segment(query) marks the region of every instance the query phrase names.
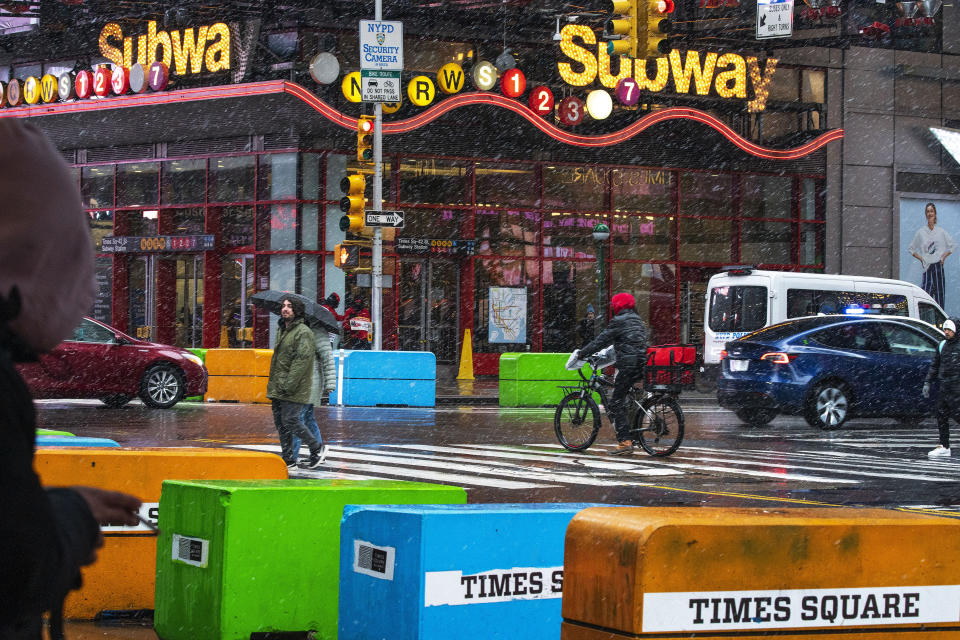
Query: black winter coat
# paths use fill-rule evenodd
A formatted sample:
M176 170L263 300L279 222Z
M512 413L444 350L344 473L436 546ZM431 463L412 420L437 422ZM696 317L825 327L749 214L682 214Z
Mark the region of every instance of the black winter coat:
M7 640L41 640L41 612L62 607L63 598L71 588L79 586L80 578L79 567L86 562L96 542L99 530L87 504L79 494L69 489L44 490L33 468L36 424L34 408L28 388L14 367L10 352L3 346L10 335L0 324L0 511L0 638Z
M645 366L647 343L645 324L635 311L628 309L620 312L610 320L607 326L600 334L581 349L582 358L588 356L612 344L616 352L618 369L641 368Z
M935 355L925 380L927 382L939 381L943 386L960 387L960 335L942 342Z

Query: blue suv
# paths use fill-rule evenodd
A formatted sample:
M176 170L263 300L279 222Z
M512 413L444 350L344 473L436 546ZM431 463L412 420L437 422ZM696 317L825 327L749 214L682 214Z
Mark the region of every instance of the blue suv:
M938 329L922 321L907 317L827 315L794 319L761 329L725 345L717 391L720 406L734 411L742 421L755 426L767 424L780 413L804 416L808 423L822 429L837 429L850 417L876 416L910 420L930 415L935 405L935 393L927 400L920 395L923 381L943 335Z

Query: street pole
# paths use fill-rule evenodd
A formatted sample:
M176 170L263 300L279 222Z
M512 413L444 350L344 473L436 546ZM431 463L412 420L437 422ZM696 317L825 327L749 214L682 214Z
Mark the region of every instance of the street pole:
M596 302L595 329L598 334L602 329L607 317L604 292L605 288L605 259L604 252L605 244L610 235L610 228L605 224L599 223L593 228L592 235L596 244L596 277L597 281L596 298Z
M372 266L371 270L372 282L371 309L374 335L373 350L377 351L382 349L382 230L378 225L374 230L372 253ZM373 149L374 153L374 175L372 199L372 211L382 211L382 179L383 175L382 160L382 104L378 101L375 105L375 115ZM382 0L375 0L375 21L382 21Z

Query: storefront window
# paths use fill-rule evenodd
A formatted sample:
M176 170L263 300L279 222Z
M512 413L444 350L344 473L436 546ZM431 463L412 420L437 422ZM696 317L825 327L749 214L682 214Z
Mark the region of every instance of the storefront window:
M138 237L158 235L158 224L159 210L135 210L117 212L118 218L125 218L127 231L124 235Z
M483 207L510 206L520 206L537 207L539 200L539 189L536 179L536 166L523 164L477 163L475 171L476 197L477 205Z
M614 263L612 269L612 293L626 292L633 295L637 303L636 311L648 326L648 344L653 345L671 343L677 341L679 321L677 314L676 293L676 274L674 265L637 263Z
M159 163L134 163L117 165L117 206L156 205L159 198L158 191Z
M447 160L428 158L405 158L400 160L399 175L399 201L407 203L453 205L460 204L471 204L472 198L468 169L465 163Z
M542 352L567 352L584 345L577 331L579 323L585 316L588 303L595 306L597 293L596 274L596 262L544 261L543 266L543 331Z
M245 247L253 245L254 227L254 208L250 206L229 206L231 207L211 208L209 215L219 217L219 223L222 242L225 247Z
M800 224L800 263L806 265L813 265L822 266L823 262L823 238L824 226L820 224Z
M87 166L82 168L81 175L81 192L83 205L89 208L106 207L113 206L114 197L114 165L105 166Z
M600 210L606 208L606 198L609 182L609 169L586 165L584 166L543 166L544 206L588 210Z
M483 352L505 352L523 350L533 343L536 324L536 291L538 276L538 265L536 261L525 261L521 259L476 259L475 264L475 294L474 339L477 350ZM495 308L494 312L503 316L503 323L518 331L522 339L514 343L489 342L490 287L502 287L525 290L526 296L526 308Z
M209 178L210 182L210 202L237 202L254 200L255 156L248 156L214 158L210 160Z
M469 210L449 209L410 209L404 208L404 228L397 231L398 236L413 238L458 239L463 237L460 231L463 222L470 214Z
M681 215L696 216L728 216L733 215L732 204L733 199L732 176L723 174L695 173L681 173L679 179L679 211Z
M760 218L792 218L791 211L791 189L792 181L791 177L744 175L742 183L742 216Z
M297 154L293 153L283 154L266 154L259 156L258 197L262 200L270 200L291 199L297 197Z
M113 235L113 211L100 210L102 211L87 211L92 237L96 251L100 251L102 247L102 239L106 236Z
M291 202L271 205L258 206L256 245L258 250L297 250L296 236L297 230L297 206Z
M673 212L672 193L674 182L674 173L669 171L623 167L611 170L611 197L613 211L635 211L645 213L669 214Z
M161 178L161 204L192 204L205 202L206 164L205 159L167 161L163 163Z
M741 262L749 264L793 264L791 248L791 239L793 224L785 222L759 221L743 221L741 231Z
M651 260L672 260L673 218L646 216L629 216L621 215L613 217L610 226L613 245L613 258L618 259Z
M818 213L817 201L823 183L811 178L806 178L801 181L800 210L800 215L803 220L815 220L822 219L822 213Z
M540 216L538 212L511 210L477 209L475 217L475 236L477 241L476 252L482 255L515 255L536 256L536 247Z
M204 233L204 209L200 207L169 210L169 214L172 218L173 229L171 235L200 235Z
M592 237L592 230L597 223L607 223L606 218L598 215L568 213L564 212L550 212L544 217L543 226L543 256L549 258L584 259L594 259L596 254L596 244Z
M317 200L321 199L319 176L320 166L320 155L312 153L304 153L300 155L301 163L301 187L302 191L300 197L307 200Z
M318 250L319 223L318 214L319 206L315 204L301 204L301 248L305 250Z
M732 221L694 218L680 218L679 223L679 239L678 244L679 260L689 262L713 262L728 263L732 258L733 239L732 226Z

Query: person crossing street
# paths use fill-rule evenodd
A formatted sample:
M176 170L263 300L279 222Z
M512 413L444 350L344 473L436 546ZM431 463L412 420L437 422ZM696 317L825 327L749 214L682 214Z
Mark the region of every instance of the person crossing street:
M939 344L931 364L922 389L923 398L929 398L933 381L939 381L939 392L936 411L939 436L939 445L927 453L931 457L942 457L951 456L949 429L949 419L952 418L960 424L960 340L957 335L957 325L960 320L951 316L942 326L946 339Z

